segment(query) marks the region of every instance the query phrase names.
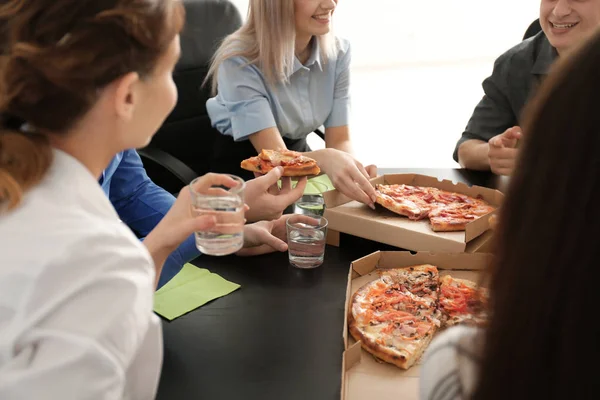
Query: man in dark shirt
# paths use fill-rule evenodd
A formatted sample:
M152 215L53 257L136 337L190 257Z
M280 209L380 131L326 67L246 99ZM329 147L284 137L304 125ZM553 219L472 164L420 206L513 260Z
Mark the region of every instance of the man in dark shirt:
M454 159L465 168L477 170L489 170L500 175L511 175L518 152L518 141L524 134L519 126L522 112L527 101L548 71L555 59L582 41L600 25L600 0L541 0L540 15L540 24L543 31L512 48L497 59L491 76L483 82L484 96L476 108L454 151Z

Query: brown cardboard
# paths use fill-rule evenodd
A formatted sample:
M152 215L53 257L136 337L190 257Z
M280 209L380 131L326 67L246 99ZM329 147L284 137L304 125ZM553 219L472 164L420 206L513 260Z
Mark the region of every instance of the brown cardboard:
M480 271L486 267L491 258L491 254L441 253L419 252L415 254L408 252L382 252L378 251L353 262L350 267L346 298L345 314L343 336L345 350L343 354L343 362L341 400L355 400L371 398L376 398L380 400L396 400L400 398L408 400L418 399L419 375L420 368L418 364L405 371L390 364L377 362L372 356L361 348L360 343L355 341L348 333L347 324L347 316L351 306L351 299L354 292L363 285L378 277L377 269L400 267L429 263L438 267L441 276L449 274L455 277L478 281Z
M490 229L489 219L496 211L481 217L467 225L466 230L457 232L434 232L431 228L428 220L414 221L396 214L378 205L375 211L363 204L349 199L337 190L333 190L324 194L326 204L325 215L328 221L328 230L345 233L408 250L419 251L466 252L477 252L489 239L491 234L473 245L469 246L471 242L480 237ZM496 207L500 206L504 197L502 193L496 190L453 182L419 174L391 174L377 177L371 180L372 185L381 184L403 184L434 187L471 196L481 196L485 200Z

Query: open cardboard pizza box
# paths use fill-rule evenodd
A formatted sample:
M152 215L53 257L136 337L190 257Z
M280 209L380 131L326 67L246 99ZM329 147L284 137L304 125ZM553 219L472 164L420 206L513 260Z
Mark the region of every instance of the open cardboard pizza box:
M341 400L357 400L362 399L395 400L399 399L408 400L418 399L419 377L419 362L407 370L403 370L391 364L377 362L371 354L363 350L360 343L355 341L348 331L347 322L353 294L366 283L378 278L377 269L404 267L422 264L429 264L437 266L441 276L448 274L457 278L468 279L478 283L480 271L486 268L492 256L486 253L469 254L465 253L441 253L419 252L415 254L407 251L389 252L378 251L353 262L350 268L346 297L346 302L343 335L344 346L341 396Z
M335 245L339 244L339 233L344 233L408 250L417 251L474 252L488 251L484 247L488 244L491 237L490 224L490 217L495 214L497 210L481 217L468 224L465 231L451 232L434 232L431 228L428 219L413 221L392 212L377 204L374 210L363 204L350 199L336 190L324 193L326 207L324 216L328 221L328 244ZM433 187L448 191L460 193L475 197L480 196L493 206L499 207L503 201L504 195L497 190L476 186L469 186L463 183L454 183L448 180L440 180L434 177L416 174L390 174L377 177L371 180L372 185L381 184L405 184L409 185Z

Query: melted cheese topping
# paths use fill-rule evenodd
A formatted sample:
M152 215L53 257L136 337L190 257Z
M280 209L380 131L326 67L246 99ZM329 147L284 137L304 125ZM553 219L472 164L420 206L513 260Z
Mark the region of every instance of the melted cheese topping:
M315 161L305 156L298 152L287 150L279 151L271 150L267 150L263 149L258 157L263 160L270 162L274 166L280 166L307 163Z

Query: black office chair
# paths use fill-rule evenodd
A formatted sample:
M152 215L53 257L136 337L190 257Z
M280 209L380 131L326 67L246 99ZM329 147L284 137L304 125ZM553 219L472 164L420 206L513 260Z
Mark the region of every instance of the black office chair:
M230 0L183 0L186 11L186 24L181 35L181 58L175 69L174 80L178 90L178 101L174 109L147 147L138 151L143 160L144 166L150 178L158 185L170 192L175 193L197 176L210 172L210 162L214 139L219 133L212 127L206 109L206 102L210 95L210 85L201 87L208 71L210 60L223 38L238 29L242 23L242 17L237 7Z
M540 23L539 18L538 18L531 23L527 29L523 37L523 41L534 36L542 30Z

